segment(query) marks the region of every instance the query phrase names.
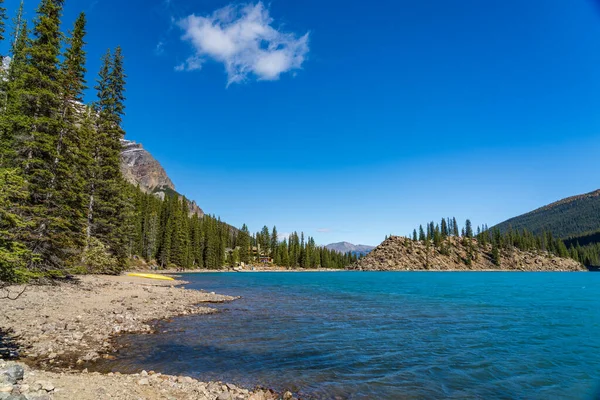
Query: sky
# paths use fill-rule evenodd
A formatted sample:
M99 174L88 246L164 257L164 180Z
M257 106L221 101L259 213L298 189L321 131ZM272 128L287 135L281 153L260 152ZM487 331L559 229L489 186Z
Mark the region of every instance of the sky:
M321 0L250 2L209 0L66 0L63 27L68 30L81 10L88 14L88 82L93 86L103 52L120 44L124 50L127 81L126 138L141 142L165 168L179 192L196 201L206 211L237 227L246 223L253 232L275 224L280 233L303 231L321 244L341 241L377 245L389 234L407 235L420 224L450 216L490 226L561 198L600 189L600 8L591 0L399 0L359 1ZM33 18L37 1L26 0L27 17ZM4 1L10 15L15 12L18 0ZM95 93L90 89L85 100L93 102Z

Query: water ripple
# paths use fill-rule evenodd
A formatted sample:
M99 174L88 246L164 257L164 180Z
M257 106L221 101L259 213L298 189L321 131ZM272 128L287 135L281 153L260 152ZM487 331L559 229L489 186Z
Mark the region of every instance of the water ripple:
M167 332L151 336L124 336L120 340L130 346L119 354L118 359L101 365L104 370L131 372L143 369L228 381L250 387L261 385L281 390L291 390L306 398L333 399L414 398L486 399L491 398L564 399L597 399L600 378L600 309L596 304L600 291L600 274L547 273L541 274L489 273L258 273L254 274L202 274L186 276L193 288L244 296L238 302L217 306L228 312L205 316L180 317L160 328Z

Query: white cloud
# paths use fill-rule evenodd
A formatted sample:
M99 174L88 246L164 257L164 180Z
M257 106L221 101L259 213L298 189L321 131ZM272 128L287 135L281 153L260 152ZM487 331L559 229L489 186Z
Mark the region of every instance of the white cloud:
M279 241L283 241L284 239L288 240L291 234L292 233L284 232L278 232L277 236Z
M316 232L323 233L330 233L332 230L329 228L320 228L316 230L318 231Z
M191 15L179 21L178 25L184 32L182 39L191 43L195 53L175 69L179 71L200 69L204 60L211 59L224 64L228 77L228 84L243 82L251 75L260 80L277 80L284 73L301 68L308 52L308 32L300 37L292 33L286 33L272 27L273 21L262 2L256 4L232 5L220 9L208 16Z
M190 56L185 62L178 65L175 68L176 71L189 71L200 70L202 67L203 60L201 57L195 56Z

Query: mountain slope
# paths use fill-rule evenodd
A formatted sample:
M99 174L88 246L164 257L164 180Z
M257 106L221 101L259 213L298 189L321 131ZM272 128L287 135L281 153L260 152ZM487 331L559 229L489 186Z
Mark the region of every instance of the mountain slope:
M126 181L136 186L146 193L153 193L162 198L166 195L175 195L184 197L175 191L175 186L160 163L140 144L129 140L121 140L122 147L121 154L121 171L123 176ZM201 217L204 215L203 210L197 205L195 201L188 200L188 206L190 214L196 214Z
M142 191L149 193L162 191L175 190L175 186L160 163L147 151L143 147L142 145L133 141L125 140L121 140L122 147L121 156L121 170L124 178L129 182L140 187Z
M492 260L492 250L491 245L481 247L477 244L477 240L473 239L473 259L468 266L468 249L461 238L451 237L446 239L440 247L426 246L423 242L415 241L403 237L391 236L366 256L352 265L347 269L360 270L389 271L398 270L490 270L495 269L525 271L582 271L586 270L581 264L571 259L555 257L541 251L521 251L516 249L500 251L500 266L495 265Z
M350 253L362 255L367 254L375 248L374 246L362 245L355 245L351 243L347 242L341 242L329 244L325 246L327 249L335 251L343 254Z
M511 228L520 230L525 229L537 235L545 231L550 231L555 237L562 238L574 237L586 233L600 230L600 190L563 199L530 212L510 219L495 226L504 233Z

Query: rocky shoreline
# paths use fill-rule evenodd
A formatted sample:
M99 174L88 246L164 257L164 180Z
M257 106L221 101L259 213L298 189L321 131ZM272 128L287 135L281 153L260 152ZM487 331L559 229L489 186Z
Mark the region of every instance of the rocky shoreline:
M177 287L183 281L160 281L122 276L83 276L75 282L63 282L50 285L28 286L23 294L15 300L0 300L0 331L9 332L12 340L18 345L21 361L17 362L0 361L0 400L91 399L105 398L118 399L193 399L227 400L293 398L292 394L277 395L271 391L259 389L253 391L220 382L200 382L192 378L163 375L152 371L129 375L116 373L102 374L83 369L101 358L113 358L111 354L117 350L112 342L113 336L124 333L153 333L152 321L185 315L204 314L217 312L205 304L233 301L237 298ZM12 287L11 293L18 293L24 288Z

